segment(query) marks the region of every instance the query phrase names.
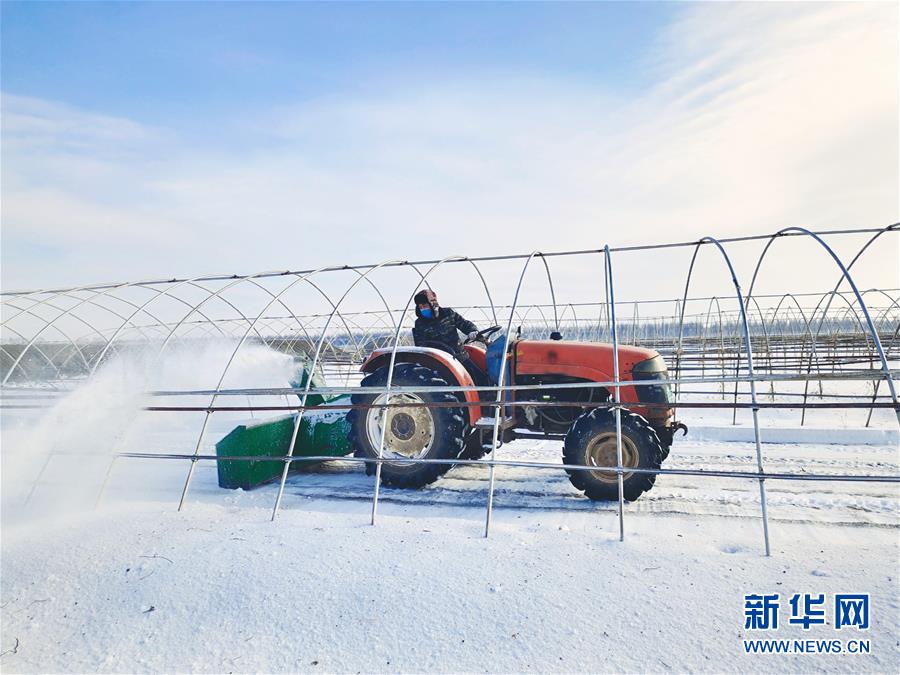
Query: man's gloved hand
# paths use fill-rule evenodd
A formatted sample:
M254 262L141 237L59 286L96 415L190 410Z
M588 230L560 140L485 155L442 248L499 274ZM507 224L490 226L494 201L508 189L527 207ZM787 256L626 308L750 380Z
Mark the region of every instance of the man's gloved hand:
M472 331L474 332L470 332L467 336L467 342L471 342L475 340L479 337L479 332L477 331Z

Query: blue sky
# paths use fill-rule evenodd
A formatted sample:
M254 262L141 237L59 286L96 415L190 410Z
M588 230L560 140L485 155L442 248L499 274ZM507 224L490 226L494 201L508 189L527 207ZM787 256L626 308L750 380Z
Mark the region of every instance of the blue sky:
M193 129L255 111L259 106L292 104L338 92L368 92L386 87L417 87L439 79L472 73L518 73L603 84L624 92L637 90L651 82L651 65L645 57L650 45L679 9L674 3L585 3L581 4L441 3L36 3L4 2L3 7L3 89L19 94L65 101L69 104L154 123Z
M3 3L2 14L2 282L8 288L277 269L462 255L575 249L770 232L793 224L822 229L885 225L898 219L898 11L895 3L322 3ZM772 268L791 272L791 281L772 275L773 289L830 288L834 270L814 265L797 273L798 251L786 246ZM641 266L619 266L626 297L666 297L683 281L683 271L649 280ZM890 245L872 251L865 286L896 286L897 252ZM559 272L577 288L585 271L572 268ZM736 261L752 272L753 255Z

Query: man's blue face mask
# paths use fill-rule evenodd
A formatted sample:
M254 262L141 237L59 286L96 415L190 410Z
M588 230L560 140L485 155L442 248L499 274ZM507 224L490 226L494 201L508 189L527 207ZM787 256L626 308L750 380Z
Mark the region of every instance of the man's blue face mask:
M420 314L425 318L433 318L433 310L430 308L422 308L424 309L420 309Z

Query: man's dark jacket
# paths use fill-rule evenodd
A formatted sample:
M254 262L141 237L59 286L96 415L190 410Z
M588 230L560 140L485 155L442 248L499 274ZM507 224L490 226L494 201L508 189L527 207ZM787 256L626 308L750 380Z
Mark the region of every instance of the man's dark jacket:
M443 349L458 357L467 358L460 342L457 330L467 334L478 330L475 324L465 319L451 308L441 306L437 318L428 319L420 316L416 319L413 330L414 345L435 347L443 344Z

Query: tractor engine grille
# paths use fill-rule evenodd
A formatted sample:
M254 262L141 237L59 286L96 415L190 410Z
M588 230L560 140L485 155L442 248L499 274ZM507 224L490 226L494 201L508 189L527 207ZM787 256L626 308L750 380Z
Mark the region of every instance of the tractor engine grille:
M661 356L657 356L634 365L632 379L636 381L660 380L664 381L669 379L666 364ZM675 400L671 388L667 383L657 385L643 385L635 387L639 401L643 403L664 403L673 404Z

